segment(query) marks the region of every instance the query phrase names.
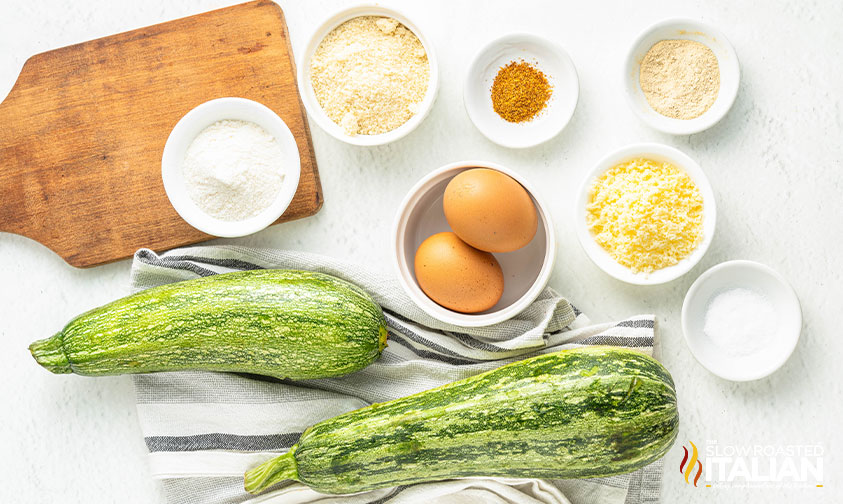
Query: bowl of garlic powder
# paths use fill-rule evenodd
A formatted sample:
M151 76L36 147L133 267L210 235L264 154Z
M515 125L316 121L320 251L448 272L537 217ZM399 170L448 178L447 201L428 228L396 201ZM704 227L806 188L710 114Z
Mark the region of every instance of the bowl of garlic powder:
M404 15L392 9L374 5L363 5L341 10L330 17L317 28L299 59L298 80L302 100L311 118L330 135L349 144L365 146L381 145L400 139L415 129L428 114L435 100L438 89L438 67L433 47L414 23Z
M181 217L195 228L210 235L222 237L244 236L262 230L278 219L291 203L298 187L301 169L299 153L294 136L282 119L272 110L260 103L243 98L225 97L206 102L192 109L179 120L168 137L162 156L162 176L164 188L173 207Z
M738 59L735 50L723 33L708 25L690 19L669 19L655 24L639 35L629 48L624 69L625 91L629 105L644 123L661 132L677 135L693 134L709 128L722 119L732 107L739 89L740 71Z

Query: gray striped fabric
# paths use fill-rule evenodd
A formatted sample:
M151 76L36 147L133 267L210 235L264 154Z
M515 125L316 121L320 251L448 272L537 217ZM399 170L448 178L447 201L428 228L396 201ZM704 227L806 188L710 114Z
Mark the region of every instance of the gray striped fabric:
M137 375L134 379L141 427L150 453L152 475L162 480L169 503L229 504L246 502L323 503L407 503L412 502L573 503L630 504L659 502L662 467L660 461L630 475L588 480L464 479L394 488L341 497L324 496L294 482L256 498L243 492L242 472L290 448L308 425L369 404L401 397L486 371L519 359L581 345L611 345L631 347L652 355L655 333L654 316L642 315L613 323L593 324L565 299L549 287L518 317L487 328L463 328L441 323L418 309L393 278L344 261L306 253L225 246L181 248L159 255L145 248L136 253L132 269L132 291L178 281L226 272L262 268L292 268L319 271L341 277L367 290L384 309L389 329L389 344L380 360L364 370L341 378L292 382L240 374L189 372Z

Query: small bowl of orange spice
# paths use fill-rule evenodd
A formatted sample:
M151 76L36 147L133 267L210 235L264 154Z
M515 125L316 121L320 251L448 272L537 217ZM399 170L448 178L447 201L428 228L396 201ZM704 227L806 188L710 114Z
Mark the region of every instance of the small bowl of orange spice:
M578 101L579 85L576 69L570 57L560 46L548 40L526 33L509 34L491 42L479 52L468 69L464 84L464 102L468 115L477 128L490 140L504 147L523 148L535 146L551 139L564 129L573 115Z

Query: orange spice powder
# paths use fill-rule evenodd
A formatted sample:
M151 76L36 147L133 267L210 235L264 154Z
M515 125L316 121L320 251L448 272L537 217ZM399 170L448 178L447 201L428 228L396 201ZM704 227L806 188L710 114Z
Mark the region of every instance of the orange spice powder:
M532 120L545 108L552 94L552 88L546 75L540 70L524 60L510 62L500 68L494 80L491 90L491 95L494 111L507 122L520 123Z

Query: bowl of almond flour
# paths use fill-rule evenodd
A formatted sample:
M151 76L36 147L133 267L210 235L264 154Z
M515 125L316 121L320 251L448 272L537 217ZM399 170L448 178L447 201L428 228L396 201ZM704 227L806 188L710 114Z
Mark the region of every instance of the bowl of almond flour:
M299 60L298 81L303 102L311 118L324 130L335 138L351 144L365 146L381 145L402 138L416 128L428 114L435 100L438 87L438 69L433 48L415 24L400 12L380 6L368 5L345 9L329 17L314 33Z
M173 207L182 218L195 228L213 236L226 237L244 236L264 229L280 217L290 204L297 190L301 170L299 153L294 136L282 119L272 110L260 103L243 98L225 97L206 102L192 109L178 121L167 140L162 157L162 177L165 191Z

